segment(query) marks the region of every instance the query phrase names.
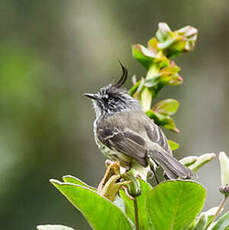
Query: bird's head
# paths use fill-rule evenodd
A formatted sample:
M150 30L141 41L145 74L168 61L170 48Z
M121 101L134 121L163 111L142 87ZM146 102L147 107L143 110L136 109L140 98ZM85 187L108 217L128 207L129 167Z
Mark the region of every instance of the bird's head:
M127 79L128 73L127 69L120 63L122 70L122 75L120 79L117 83L113 84L110 84L105 87L101 88L98 92L94 94L87 93L83 94L91 99L92 99L94 107L96 113L96 117L114 114L114 113L118 112L134 110L141 110L141 107L139 101L130 96L126 90L122 88L121 88Z

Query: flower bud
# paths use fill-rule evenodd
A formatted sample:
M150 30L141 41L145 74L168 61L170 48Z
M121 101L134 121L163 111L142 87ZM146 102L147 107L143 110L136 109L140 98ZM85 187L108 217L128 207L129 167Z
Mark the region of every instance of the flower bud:
M194 48L197 37L198 31L195 27L187 26L176 31L171 31L168 26L163 25L159 24L159 29L157 33L157 38L159 42L157 47L162 50L163 50L167 57L176 56L179 54L189 51L190 51Z
M229 194L229 186L227 185L225 186L221 186L219 187L219 191L227 197Z
M126 187L127 187L128 194L132 196L132 197L136 197L140 195L141 193L141 186L139 181L138 178L135 177L131 171L123 174L122 173L122 178L126 181L130 181L130 183L128 183Z
M229 159L225 153L224 152L220 152L219 155L220 166L221 172L221 185L222 185L219 190L221 190L219 191L225 195L229 195Z
M158 27L158 31L156 33L156 38L157 38L159 42L163 42L167 40L167 39L172 37L172 32L168 25L165 23L159 23Z

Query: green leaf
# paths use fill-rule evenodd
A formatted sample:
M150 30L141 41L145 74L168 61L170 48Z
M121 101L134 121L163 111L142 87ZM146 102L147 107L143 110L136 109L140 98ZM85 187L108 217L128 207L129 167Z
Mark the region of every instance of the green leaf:
M151 79L146 79L144 86L145 84L145 86L151 88L149 87L153 87L159 84L160 78L160 74L159 74L155 76L150 78Z
M207 163L214 159L217 156L213 153L208 153L204 154L198 157L197 161L189 167L193 172L196 172L203 166Z
M197 35L198 31L194 27L188 26L187 26L176 31L171 31L167 24L163 23L159 23L159 27L157 32L156 35L157 41L158 39L157 47L159 50L163 50L164 54L168 57L172 57L191 50L194 48L196 40L197 40Z
M137 92L138 88L140 85L140 81L138 81L135 85L134 84L130 90L129 89L129 94L132 96Z
M205 212L202 212L198 218L193 228L191 229L194 230L204 230L213 219L213 218L216 213L218 209L218 207L213 207L215 208L212 208Z
M65 175L67 176L63 176L62 178L64 182L72 183L77 185L81 185L80 186L88 188L92 190L96 191L96 188L92 187L88 185L84 182L77 178L71 175Z
M175 133L179 133L180 132L178 128L176 126L174 120L170 117L168 115L164 121L164 124L162 124L163 127L175 132Z
M140 179L139 180L141 187L142 192L140 196L136 197L137 201L138 208L139 222L139 229L150 229L148 228L149 224L146 209L146 205L147 193L152 190L152 189L151 185ZM123 200L125 204L125 211L127 215L131 220L134 224L135 222L135 218L134 211L133 200L132 200L127 196L123 190L120 190L120 196Z
M208 226L210 222L212 222L213 219L217 212L219 208L220 207L214 207L210 209L205 212L202 213L207 217L206 226Z
M170 38L172 39L169 39L164 42L158 44L158 48L162 50L167 49L176 42L176 39L174 38Z
M179 144L174 141L170 140L168 140L168 143L172 151L174 151L179 148Z
M164 85L168 85L175 86L179 85L183 83L183 79L178 73L172 74L168 73L170 74L160 73L162 74L161 76L160 83Z
M200 217L199 217L197 222L195 226L192 230L204 230L205 226L206 228L207 217L204 215L200 215Z
M147 46L148 49L154 51L152 52L156 53L158 52L157 43L158 45L158 40L154 37L152 38L148 41Z
M225 214L221 217L220 217L212 229L213 230L228 230L229 226L229 212L228 212Z
M40 225L36 227L38 228L36 229L41 230L75 230L73 228L61 225Z
M144 89L141 94L141 102L143 111L144 111L148 110L151 106L152 98L152 91L148 88L144 88Z
M131 96L136 97L136 95L137 95L142 91L144 87L145 80L144 78L140 78L142 79L137 82L136 83L129 91L129 93Z
M173 181L167 181L156 186L153 190L148 193L147 205L147 210L149 218L154 230L182 230L188 227L194 220L202 208L204 204L206 194L206 190L199 184L193 181L187 181L175 180Z
M132 54L135 59L136 59L147 69L151 66L154 61L155 57L155 54L143 46L139 44L135 45L133 45L132 48Z
M94 191L88 188L83 187L79 185L74 184L65 182L63 183L52 179L50 182L82 213L89 223L93 229L97 230L106 229L110 229L130 230L132 229L131 225L127 218L121 210L111 202Z
M179 159L180 163L181 163L187 167L188 167L194 164L198 159L198 157L196 156L189 156L185 157L180 160Z
M157 38L159 42L163 42L167 40L167 39L172 37L172 32L168 25L165 23L159 23L158 25L158 29L156 33L156 38Z
M175 114L179 107L179 102L177 100L173 99L165 99L167 100L163 100L158 103L154 106L154 111L156 111L162 114L168 115L172 116L171 115Z
M177 129L174 121L170 116L159 113L153 110L148 110L147 112L146 110L146 114L149 118L153 119L156 124L160 126L164 126L163 127L168 129L177 133L179 133L179 129L178 128Z

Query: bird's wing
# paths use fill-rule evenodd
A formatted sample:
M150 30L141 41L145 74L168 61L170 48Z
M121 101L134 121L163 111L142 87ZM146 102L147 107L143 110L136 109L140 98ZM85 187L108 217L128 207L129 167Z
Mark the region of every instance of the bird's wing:
M151 121L144 122L144 116L132 118L128 113L122 113L108 117L108 118L100 122L97 127L97 135L99 140L105 145L111 149L115 149L117 151L137 160L138 163L145 167L147 166L147 158L149 157L157 162L165 171L168 177L172 179L177 177L184 178L191 178L193 175L190 169L187 168L178 161L165 149L165 144L168 142L165 136L156 125L153 128L151 125ZM147 131L147 127L149 127Z
M152 143L156 143L164 149L167 153L172 154L172 152L168 144L168 141L165 135L161 129L160 128L160 127L153 123L152 119L151 121L148 117L146 118L150 121L144 126L147 136Z
M141 136L136 133L131 131L132 130L123 130L116 127L112 127L106 126L102 127L100 126L97 130L98 139L105 145L111 149L113 149L130 157L135 159L140 164L145 167L147 166L146 155L147 155L147 151L145 141Z

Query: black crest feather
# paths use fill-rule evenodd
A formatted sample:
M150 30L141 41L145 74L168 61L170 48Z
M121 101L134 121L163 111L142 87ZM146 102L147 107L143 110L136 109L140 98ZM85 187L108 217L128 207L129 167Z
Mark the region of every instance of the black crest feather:
M122 69L122 75L120 79L117 83L112 86L118 88L119 88L124 84L126 80L128 75L128 71L123 64L119 61L120 65Z

